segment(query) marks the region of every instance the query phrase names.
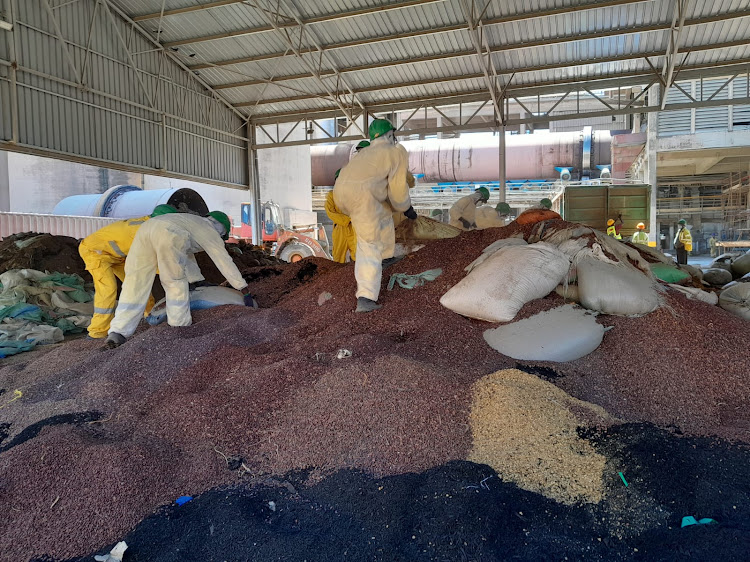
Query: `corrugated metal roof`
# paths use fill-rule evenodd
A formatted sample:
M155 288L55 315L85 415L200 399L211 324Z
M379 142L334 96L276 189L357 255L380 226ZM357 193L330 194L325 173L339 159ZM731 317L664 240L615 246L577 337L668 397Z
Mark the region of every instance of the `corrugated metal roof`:
M304 0L247 0L209 8L196 0L165 0L165 16L160 18L163 0L110 0L166 45L173 45L182 61L228 101L249 115L283 114L331 107L333 102L326 90L354 91L361 103L384 104L417 98L442 97L489 91L460 0ZM571 88L569 84L605 78L621 78L623 84L644 84L644 74L652 71L645 57L659 70L664 63L675 2L666 0L507 0L491 3L482 16L484 40L503 85L513 72L512 88L558 85L561 91ZM680 37L680 52L690 51L686 66L722 65L733 61L745 63L750 55L750 0L727 0L715 2L689 0L686 5L686 26ZM294 16L305 23L304 31L294 24ZM283 30L271 30L272 25L283 26ZM311 75L320 71L323 81ZM280 6L279 18L272 14Z

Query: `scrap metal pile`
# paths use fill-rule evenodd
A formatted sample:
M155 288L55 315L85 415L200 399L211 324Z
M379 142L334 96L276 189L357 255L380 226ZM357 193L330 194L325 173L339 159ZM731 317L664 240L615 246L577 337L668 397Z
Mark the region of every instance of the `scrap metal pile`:
M657 254L607 239L589 228L557 221L465 233L431 242L384 271L381 311L355 315L353 267L315 258L288 265L254 265L243 270L262 308L222 307L196 312L190 328L144 327L124 346L105 352L99 342L76 340L0 369L0 492L7 514L0 522L0 560L25 560L46 554L55 560L104 553L123 538L129 545L126 560L173 560L177 549L196 559L343 559L362 560L508 559L537 560L543 557L614 560L669 558L678 548L685 559L740 558L749 550L750 491L745 472L750 456L750 358L743 354L750 331L748 321L660 282L651 265L662 263ZM594 310L580 322L598 345L570 343L577 356L551 360L512 357L492 347L493 331L530 321L539 335L551 313L581 312L574 301ZM483 293L478 307L462 294L461 315L441 304L449 293L465 289L473 277ZM614 311L637 301L623 292L641 282L651 311ZM413 276L440 269L422 284L387 287L391 274ZM487 272L500 265L515 280L503 296L503 278ZM685 515L717 523L680 527ZM569 340L575 324L566 318L557 333ZM521 332L523 342L536 340L535 332ZM184 496L195 498L179 507L174 500ZM694 287L694 276L676 281Z

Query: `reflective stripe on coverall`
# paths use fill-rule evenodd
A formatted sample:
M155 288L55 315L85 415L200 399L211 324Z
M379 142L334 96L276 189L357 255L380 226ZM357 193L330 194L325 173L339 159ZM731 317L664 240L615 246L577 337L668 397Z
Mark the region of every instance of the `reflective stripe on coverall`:
M333 222L332 242L333 246L332 253L332 257L335 262L346 263L346 255L348 249L352 261L356 261L356 255L357 237L351 222L351 218L340 211L335 204L333 194L333 190L327 194L325 205L325 210L327 215Z
M471 224L476 224L477 197L475 192L459 199L450 209L449 214L450 220L449 224L462 230L468 230L463 225L460 219L462 218Z
M475 222L478 229L483 229L501 227L505 226L506 222L505 216L500 216L500 215L494 206L484 205L475 209Z
M609 226L607 229L606 234L615 238L619 240L622 239L621 235L617 233L615 226Z
M79 253L93 279L95 292L94 297L94 313L88 329L89 335L94 338L105 338L114 315L117 299L117 279L123 281L125 277L124 268L125 260L137 231L151 216L144 216L115 222L100 229L83 239L79 247ZM150 292L145 311L149 312L155 302Z
M137 232L125 264L125 277L119 302L109 332L129 337L135 332L142 314L158 268L161 283L166 293L166 310L169 326L186 326L191 324L189 301L189 281L187 275L190 254L204 250L227 280L235 289L240 290L247 285L228 253L221 237L205 218L189 214L167 214L150 219Z
M375 138L368 149L362 151L342 169L333 191L335 205L342 212L350 217L357 238L355 272L358 288L355 296L377 301L379 295L382 275L382 260L393 257L395 249L395 233L392 211L405 212L411 205L407 180L408 154L402 145L392 145L386 137Z

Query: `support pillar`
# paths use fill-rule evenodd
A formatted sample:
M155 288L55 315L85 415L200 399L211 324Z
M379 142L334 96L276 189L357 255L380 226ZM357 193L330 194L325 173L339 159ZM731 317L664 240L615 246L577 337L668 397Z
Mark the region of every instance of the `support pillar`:
M506 129L505 125L501 125L498 129L499 135L499 202L506 202Z
M647 118L647 140L645 149L646 151L647 169L645 181L650 187L649 232L649 243L655 243L659 248L659 225L657 221L657 201L658 193L657 170L658 117L658 112L649 112ZM652 86L647 94L648 98L648 104L652 106L658 105L658 88Z
M0 212L11 212L10 203L10 192L9 169L8 161L9 157L9 153L5 151L0 151Z
M256 127L248 121L247 126L247 148L248 170L248 187L250 194L252 204L253 216L253 244L258 245L262 245L261 224L261 203L257 151L255 147L256 141Z

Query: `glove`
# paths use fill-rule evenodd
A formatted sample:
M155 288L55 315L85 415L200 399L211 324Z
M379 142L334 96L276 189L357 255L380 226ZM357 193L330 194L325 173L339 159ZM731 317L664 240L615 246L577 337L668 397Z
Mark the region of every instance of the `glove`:
M413 220L417 220L418 216L416 212L411 205L408 210L404 212L404 214L408 219Z
M258 308L258 306L254 299L252 295L248 293L244 295L243 299L244 303L245 306L254 308Z
M460 218L459 220L464 228L468 230L472 226L470 222L463 218Z

